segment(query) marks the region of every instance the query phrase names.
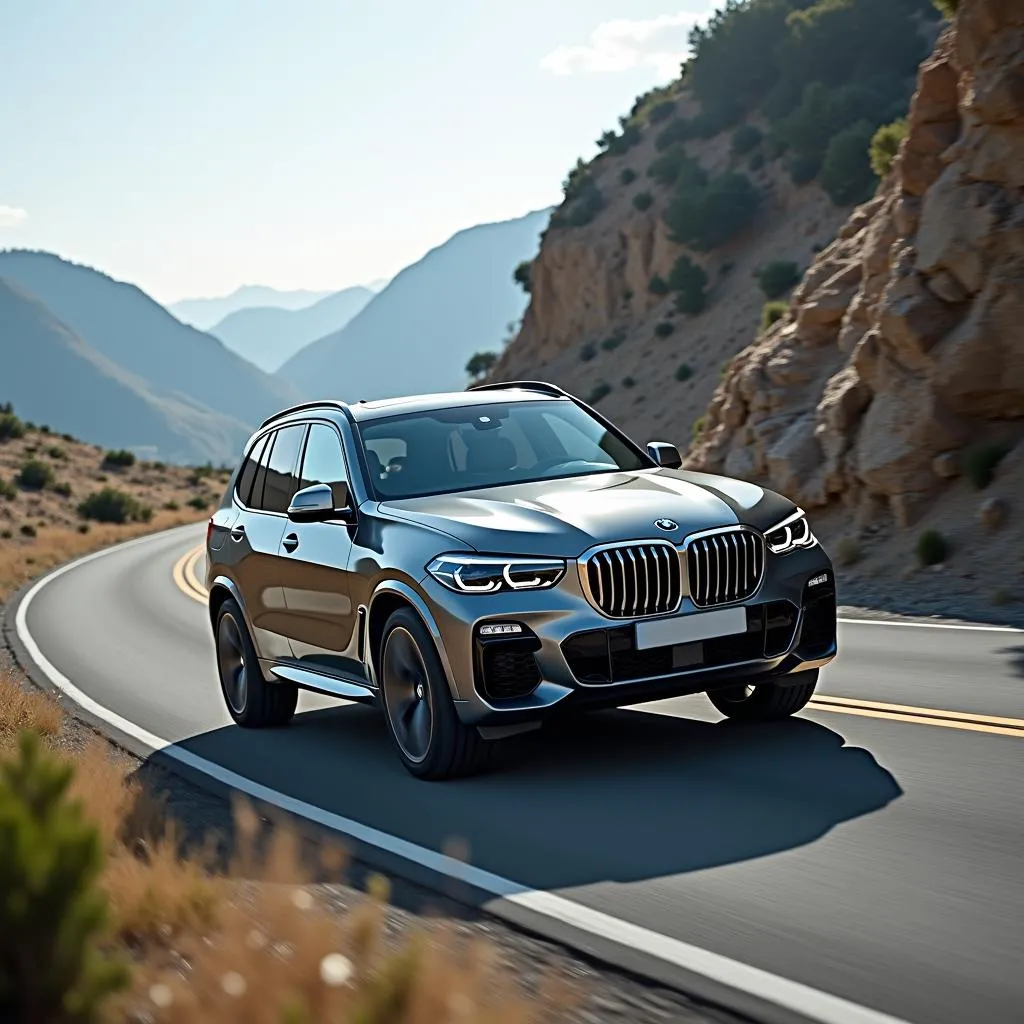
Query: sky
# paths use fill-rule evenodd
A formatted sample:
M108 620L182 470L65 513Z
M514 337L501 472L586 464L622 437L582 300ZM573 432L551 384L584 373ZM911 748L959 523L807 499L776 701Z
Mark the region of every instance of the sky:
M139 285L160 301L225 294L244 284L327 290L391 276L466 226L512 218L559 202L561 181L578 157L594 155L594 140L628 111L636 95L676 77L690 26L710 13L709 0L432 0L175 0L172 4L121 0L0 0L0 248L46 249Z

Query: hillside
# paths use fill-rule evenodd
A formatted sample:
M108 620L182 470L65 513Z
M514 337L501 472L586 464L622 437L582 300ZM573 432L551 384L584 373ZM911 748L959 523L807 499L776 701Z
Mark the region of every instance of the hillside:
M870 195L877 181L868 162L868 143L876 128L905 113L918 67L938 29L938 14L926 0L756 0L729 5L691 38L692 55L678 80L639 98L617 128L598 139L599 156L572 169L564 184L565 200L554 215L537 258L517 274L531 296L519 335L499 357L490 378L543 377L569 387L641 437L658 435L685 445L695 420L705 411L724 365L754 339L767 294L779 299L795 284L818 250L827 246L855 203Z
M301 309L289 309L270 306L251 307L235 311L208 329L210 333L225 343L228 347L266 372L273 373L294 354L311 342L342 329L367 305L375 294L369 288L359 286L342 290Z
M16 250L0 252L0 275L14 281L42 301L53 314L90 347L121 368L141 379L149 390L162 396L198 404L252 426L274 411L300 399L295 390L281 380L264 373L227 348L218 339L183 324L134 285L118 282L95 270L70 263L52 254ZM80 394L78 401L89 401L88 395Z
M183 400L154 395L142 381L93 350L34 297L9 280L0 277L0 401L12 401L27 419L111 448L154 448L165 461L184 463L233 461L250 430L245 424Z
M169 305L168 309L178 320L202 330L207 331L233 313L250 308L277 308L287 310L297 310L305 308L333 294L328 291L294 290L290 291L259 285L245 285L226 296L185 299Z
M715 393L689 459L691 467L761 479L794 495L835 542L850 592L882 587L902 600L931 589L931 598L965 609L973 598L1000 604L1018 600L1024 575L1024 378L1024 8L1015 0L961 0L955 20L921 68L904 141L877 195L848 219L835 242L816 258L781 319L732 362ZM928 587L915 575L914 562L944 567L941 585Z
M518 262L533 257L550 212L545 210L504 222L476 226L460 232L397 275L346 327L307 346L281 368L278 375L312 396L329 396L352 400L377 398L412 391L445 390L464 386L466 361L478 350L499 344L510 322L519 320L526 299L511 277Z

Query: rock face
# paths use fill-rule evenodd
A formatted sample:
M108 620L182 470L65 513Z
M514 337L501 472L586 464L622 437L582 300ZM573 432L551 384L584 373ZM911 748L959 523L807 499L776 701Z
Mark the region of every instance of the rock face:
M957 474L955 453L995 435L1012 446L1024 436L1024 4L1018 0L961 0L956 22L943 32L930 59L922 65L908 120L909 129L891 173L873 200L856 210L830 246L818 255L794 296L788 313L732 361L711 400L704 427L687 457L691 468L761 478L811 508L841 501L858 510L887 503L899 525L908 525Z

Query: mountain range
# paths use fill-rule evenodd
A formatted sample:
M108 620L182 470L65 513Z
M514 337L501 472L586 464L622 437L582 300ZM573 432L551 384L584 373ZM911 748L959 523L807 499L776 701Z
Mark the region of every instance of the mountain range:
M477 226L459 232L400 273L344 327L304 347L280 368L278 375L312 397L332 397L346 400L373 399L402 393L458 389L466 385L465 364L474 352L498 348L508 324L519 320L528 298L511 278L518 263L534 258L551 212L546 209L511 220Z

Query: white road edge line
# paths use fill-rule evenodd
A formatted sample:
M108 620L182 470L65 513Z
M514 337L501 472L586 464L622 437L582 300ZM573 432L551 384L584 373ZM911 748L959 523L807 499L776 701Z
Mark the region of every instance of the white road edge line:
M927 622L908 620L879 620L844 617L837 617L837 622L842 624L880 626L911 627L971 631L1019 633L1024 633L1024 629L1011 626Z
M35 597L48 585L66 573L89 562L154 539L152 535L104 549L70 563L37 581L20 601L15 618L16 633L33 662L56 688L92 715L148 747L253 798L397 856L533 912L710 979L731 988L827 1024L904 1024L908 1022L676 939L608 915L549 892L535 890L366 825L322 809L258 783L181 748L101 705L78 688L46 658L27 627L27 614ZM173 530L156 536L168 536Z

